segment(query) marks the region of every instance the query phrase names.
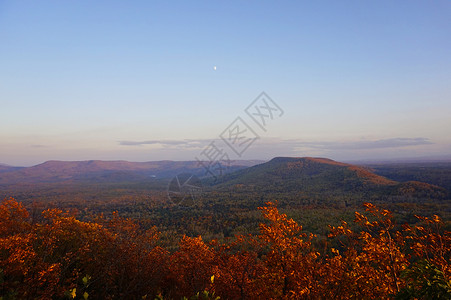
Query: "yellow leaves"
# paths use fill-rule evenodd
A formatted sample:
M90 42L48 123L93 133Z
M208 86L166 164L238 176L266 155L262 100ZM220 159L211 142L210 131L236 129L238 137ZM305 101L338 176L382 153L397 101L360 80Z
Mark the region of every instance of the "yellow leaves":
M73 299L75 299L76 295L76 288L73 288L73 289L69 291L69 296Z
M88 275L84 276L86 277L83 277L82 281L84 286L87 286L88 285L88 281L92 278Z

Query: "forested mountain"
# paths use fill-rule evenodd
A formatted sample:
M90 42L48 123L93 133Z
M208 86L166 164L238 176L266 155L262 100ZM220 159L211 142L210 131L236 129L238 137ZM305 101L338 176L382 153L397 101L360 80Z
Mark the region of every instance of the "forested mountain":
M163 161L137 162L89 160L91 161L48 161L44 163L30 167L22 168L17 168L4 166L0 166L0 185L5 185L21 183L30 183L35 184L57 182L88 182L92 183L99 182L120 182L143 181L152 178L169 178L183 172L189 172L201 176L205 174L205 169L196 161L171 161L167 160ZM230 172L263 162L256 160L238 160L232 162L229 168L224 171Z
M370 164L368 165L375 173L400 182L411 181L419 181L439 186L447 189L449 194L451 191L451 162L412 162L408 163L397 163L375 164Z
M362 195L374 197L378 195L391 196L442 198L447 197L447 191L441 187L417 181L398 182L376 174L369 168L338 162L329 159L305 157L301 158L277 157L268 162L227 174L218 182L213 185L219 189L229 189L261 191L267 193L296 193L313 197L332 195Z

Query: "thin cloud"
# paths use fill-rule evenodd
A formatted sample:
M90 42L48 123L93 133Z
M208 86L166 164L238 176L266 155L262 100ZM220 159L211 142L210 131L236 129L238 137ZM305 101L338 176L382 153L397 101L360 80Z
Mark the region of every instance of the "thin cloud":
M257 148L275 151L280 151L286 153L304 151L334 151L334 152L338 151L373 150L390 149L410 147L418 146L431 145L435 144L428 139L423 137L413 138L403 138L399 137L397 138L370 140L338 141L309 141L297 139L288 139L270 138L262 139L259 143L254 146Z
M421 138L395 138L375 140L370 141L366 140L354 141L346 141L342 142L338 141L308 142L301 142L297 145L301 147L308 147L327 150L361 150L372 149L395 148L414 146L427 145L435 144L428 139L420 137Z
M247 157L256 158L268 158L276 156L323 156L346 157L350 155L354 156L359 153L368 153L368 151L378 153L387 153L394 149L398 149L435 144L427 138L422 137L412 138L406 138L400 137L385 139L370 140L332 141L328 140L318 141L295 139L283 139L271 137L261 139L247 150ZM181 140L164 140L122 141L118 142L121 146L138 147L148 145L157 145L161 146L153 151L165 151L166 155L170 151L177 151L174 153L188 153L194 157L199 155L204 149L208 149L210 143L214 143L219 150L233 157L233 151L221 139L185 139Z
M147 140L145 141L119 141L120 146L121 145L128 146L133 146L152 145L156 144L165 145L178 145L187 143L186 141L178 140Z
M132 146L155 145L160 145L169 148L175 148L173 147L182 148L197 148L207 144L208 143L212 141L213 140L201 139L185 139L183 140L156 140L134 141L118 141L119 145L126 146Z

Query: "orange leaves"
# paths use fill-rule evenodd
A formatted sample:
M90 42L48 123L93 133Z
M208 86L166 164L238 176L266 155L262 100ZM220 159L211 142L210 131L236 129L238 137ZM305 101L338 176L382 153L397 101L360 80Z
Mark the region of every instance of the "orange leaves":
M9 198L2 201L0 205L0 237L25 232L29 229L28 218L29 220L29 214L22 204L16 201L12 198Z
M451 253L451 234L444 230L441 219L435 215L430 218L418 217L421 223L416 226L405 226L403 230L393 221L392 214L369 203L365 204L366 213L355 213L355 222L359 229L343 220L337 227L330 226L330 233L321 256L314 245L315 235L305 233L300 225L282 213L271 202L261 209L265 221L260 226L260 235L238 236L227 242L214 241L207 243L200 237L182 237L178 250L171 253L165 248L158 246L158 231L154 228L143 229L132 220L120 218L116 213L109 219L100 216L95 222L82 222L73 215L56 209L44 211L44 222L33 223L24 207L11 198L0 203L0 280L4 281L0 286L0 295L16 294L18 298L61 298L71 294L78 295L89 294L89 298L121 298L125 299L154 298L159 294L166 299L187 297L195 295L216 295L224 299L328 299L332 298L387 299L404 291L428 289L428 295L432 295L448 283L451 277L450 257ZM422 288L415 290L415 283ZM82 278L89 278L89 284Z
M211 276L214 275L213 263L215 258L215 254L213 250L205 244L200 236L192 238L184 235L180 243L180 249L171 256L170 271L168 274L171 285L175 285L177 288L174 294L171 294L171 297L180 298L189 295L194 295L207 289L211 284Z
M263 211L263 216L270 224L260 224L260 233L259 237L265 247L269 247L269 251L266 255L264 262L267 274L265 284L270 287L273 292L272 297L285 297L283 298L297 297L301 295L308 295L313 291L316 284L317 270L317 259L320 254L311 247L311 241L314 235L308 235L302 231L302 226L298 225L294 220L290 219L284 214L280 214L277 208L271 203L267 203L268 207L259 208Z
M431 218L416 216L422 223L421 225L413 226L406 226L405 230L406 234L406 240L410 240L413 253L414 259L425 259L428 264L431 264L436 267L442 272L445 279L449 281L451 278L451 266L449 262L451 258L451 232L442 230L443 224L440 218L436 214Z
M0 204L0 224L3 229L0 239L0 268L5 281L0 287L0 295L16 294L18 298L62 298L67 291L74 289L89 293L94 298L108 298L114 295L119 296L125 291L142 296L146 294L151 296L161 284L162 278L168 268L159 266L166 263L166 251L154 245L158 234L153 230L138 232L136 226L133 222L115 217L111 230L98 223L79 221L72 215L57 209L43 211L45 221L41 223L32 223L22 205L12 200L8 200ZM81 278L89 274L94 279L88 286L83 284ZM123 239L124 233L133 234L133 239Z
M270 224L260 224L260 234L259 238L263 241L271 245L279 251L284 251L294 243L301 247L304 245L303 237L304 238L308 236L302 232L302 226L298 225L293 219L288 219L285 214L280 214L277 208L271 202L267 202L267 207L258 208L262 211L263 216Z
M406 268L407 260L403 251L405 251L403 239L398 231L394 230L394 225L391 218L391 213L386 210L380 210L372 204L365 203L366 210L374 221L369 221L368 217L357 212L355 214L355 222L361 225L366 230L356 233L349 229L332 228L332 237L338 237L340 233L348 238L347 243L344 247L346 250L341 261L334 260L334 264L338 264L343 263L342 272L341 276L352 283L346 297L353 295L360 295L357 297L370 298L384 298L391 294L395 294L399 292L400 276L401 272Z
M228 251L222 251L218 253L217 262L214 270L215 274L214 287L216 292L220 295L228 295L231 299L248 298L262 298L265 293L258 279L263 274L265 274L266 270L263 264L258 260L257 253L254 252L242 251L235 253Z

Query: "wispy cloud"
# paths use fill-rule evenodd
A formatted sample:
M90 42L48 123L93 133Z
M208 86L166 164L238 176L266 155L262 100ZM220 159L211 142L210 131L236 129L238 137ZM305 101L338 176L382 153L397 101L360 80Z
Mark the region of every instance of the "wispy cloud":
M435 144L426 138L420 137L418 138L396 138L373 140L344 141L320 141L316 142L300 141L296 143L298 147L305 147L328 150L354 150L375 149L392 148L396 148L412 146L426 145ZM290 141L290 144L293 144L293 141Z
M267 137L259 140L246 151L246 157L250 159L267 159L277 156L315 156L332 157L338 159L348 159L389 156L393 154L393 150L406 151L416 154L422 146L433 145L435 144L427 138L421 137L411 138L401 137L397 137L385 139L357 139L344 141L342 140L318 140L286 139ZM215 143L215 147L234 158L234 154L230 147L224 143L221 139L182 139L180 140L165 140L121 141L117 144L127 147L141 147L146 151L153 151L158 154L171 155L185 159L192 159L201 155L202 151L209 148L210 143ZM146 146L158 145L158 147L146 148Z
M264 147L272 147L289 149L290 148L310 148L326 150L356 150L371 149L394 148L435 144L427 138L422 137L412 138L404 138L398 137L389 139L367 140L341 141L307 141L299 139L291 139L269 138L261 140L258 144ZM126 146L161 145L167 147L195 148L202 147L213 141L219 141L216 139L185 139L183 140L155 140L133 141L126 140L124 141L118 141L119 145Z
M147 140L145 141L119 141L120 146L121 145L128 146L133 146L152 145L158 144L163 145L178 145L185 144L188 142L185 140Z
M205 139L184 139L182 140L155 140L133 141L128 141L130 140L122 141L118 141L119 145L126 146L134 146L155 145L160 145L165 148L169 148L188 149L204 147L213 140Z

